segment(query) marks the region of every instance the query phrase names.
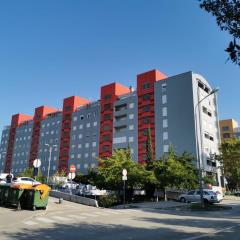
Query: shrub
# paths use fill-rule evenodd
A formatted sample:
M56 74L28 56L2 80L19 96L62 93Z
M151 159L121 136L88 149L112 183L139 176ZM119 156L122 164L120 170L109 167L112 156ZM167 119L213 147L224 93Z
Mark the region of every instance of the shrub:
M110 207L116 205L120 203L120 200L118 196L114 194L112 194L110 195L99 196L98 199L98 203L100 207Z

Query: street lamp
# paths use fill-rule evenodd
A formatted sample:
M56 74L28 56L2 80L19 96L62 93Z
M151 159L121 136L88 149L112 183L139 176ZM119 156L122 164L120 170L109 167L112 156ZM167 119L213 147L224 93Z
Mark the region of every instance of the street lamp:
M57 147L57 145L52 145L52 146L48 144L45 144L45 146L49 147L49 152L48 167L47 179L47 183L48 185L49 177L50 168L51 156L53 147Z
M202 163L201 155L199 148L198 136L197 125L197 109L202 101L204 100L213 94L215 94L219 89L220 88L215 88L207 95L204 98L197 102L197 105L196 103L194 112L195 116L195 136L196 140L197 156L198 168L199 186L200 194L201 204L202 208L204 204L203 201L203 184L201 163ZM200 130L200 138L201 136L201 128ZM198 117L200 123L200 116L199 118Z

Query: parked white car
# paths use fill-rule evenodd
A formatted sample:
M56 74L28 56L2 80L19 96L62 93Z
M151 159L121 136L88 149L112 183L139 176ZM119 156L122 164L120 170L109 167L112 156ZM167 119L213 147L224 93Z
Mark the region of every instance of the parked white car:
M1 179L0 177L0 184L6 184L6 179Z
M28 177L20 177L16 178L15 179L13 178L12 182L15 183L23 184L38 185L42 183L40 182L35 180L35 179Z
M192 190L185 194L181 194L178 199L182 202L200 202L201 198L200 195L200 191L198 190ZM206 189L204 189L203 192L203 199L205 203L218 203L222 200L218 199L217 195L214 191Z
M69 180L66 180L62 186L63 188L68 189L77 189L79 186L80 185L75 182L68 179Z

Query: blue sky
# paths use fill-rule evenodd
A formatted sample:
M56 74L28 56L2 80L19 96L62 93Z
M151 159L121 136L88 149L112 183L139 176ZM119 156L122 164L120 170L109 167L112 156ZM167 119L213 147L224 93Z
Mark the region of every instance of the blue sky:
M100 86L115 81L119 82L127 86L135 84L137 74L155 68L170 76L191 70L204 76L213 86L220 86L219 99L220 118L234 118L240 122L240 68L229 62L225 63L227 56L224 51L230 39L227 33L220 31L212 16L199 8L198 1L160 0L40 0L36 1L28 0L10 0L0 2L0 129L10 123L11 115L20 112L30 115L34 114L34 108L43 104L59 108L62 108L62 98L73 95L77 95L94 100L99 99Z

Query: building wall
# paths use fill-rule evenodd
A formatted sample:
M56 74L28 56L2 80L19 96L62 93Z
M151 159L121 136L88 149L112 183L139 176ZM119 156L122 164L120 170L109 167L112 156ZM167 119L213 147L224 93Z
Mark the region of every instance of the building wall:
M169 146L173 146L176 152L181 153L185 151L191 152L196 158L197 154L196 138L198 140L202 167L206 172L215 174L217 170L216 161L211 157L218 152L219 139L218 118L216 101L216 96L212 95L202 102L197 109L196 114L194 110L197 103L207 95L212 89L206 80L200 75L190 72L168 77L156 70L137 75L137 91L135 91L116 82L102 87L100 100L92 103L85 99L75 96L64 99L62 111L50 108L41 117L36 130L36 113L32 122L31 117L23 115L7 129L3 131L0 150L9 154L1 154L0 170L5 171L7 162L7 169L11 168L17 174L24 170L32 162L36 155L42 162L41 168L43 175L47 175L49 160L49 146L53 147L50 165L50 175L62 170L67 172L70 164L75 164L78 172L86 174L90 167L96 167L98 163L96 157L104 158L112 155L112 150L130 146L133 160L140 163L144 161L143 156L145 152L146 135L142 131L150 127L153 147L153 155L158 159L165 153L169 151ZM145 117L149 117L151 122L144 122ZM33 144L32 137L34 137L38 147ZM147 98L145 94L149 94L151 98ZM105 118L107 113L109 118ZM31 153L34 158L28 154Z
M5 161L6 157L7 149L8 145L8 141L10 129L9 127L5 127L2 132L1 140L0 145L0 173L4 172Z
M226 119L224 120L220 120L219 122L221 134L221 138L222 142L233 138L238 137L238 132L240 132L236 129L238 129L238 122L236 120L232 119Z

